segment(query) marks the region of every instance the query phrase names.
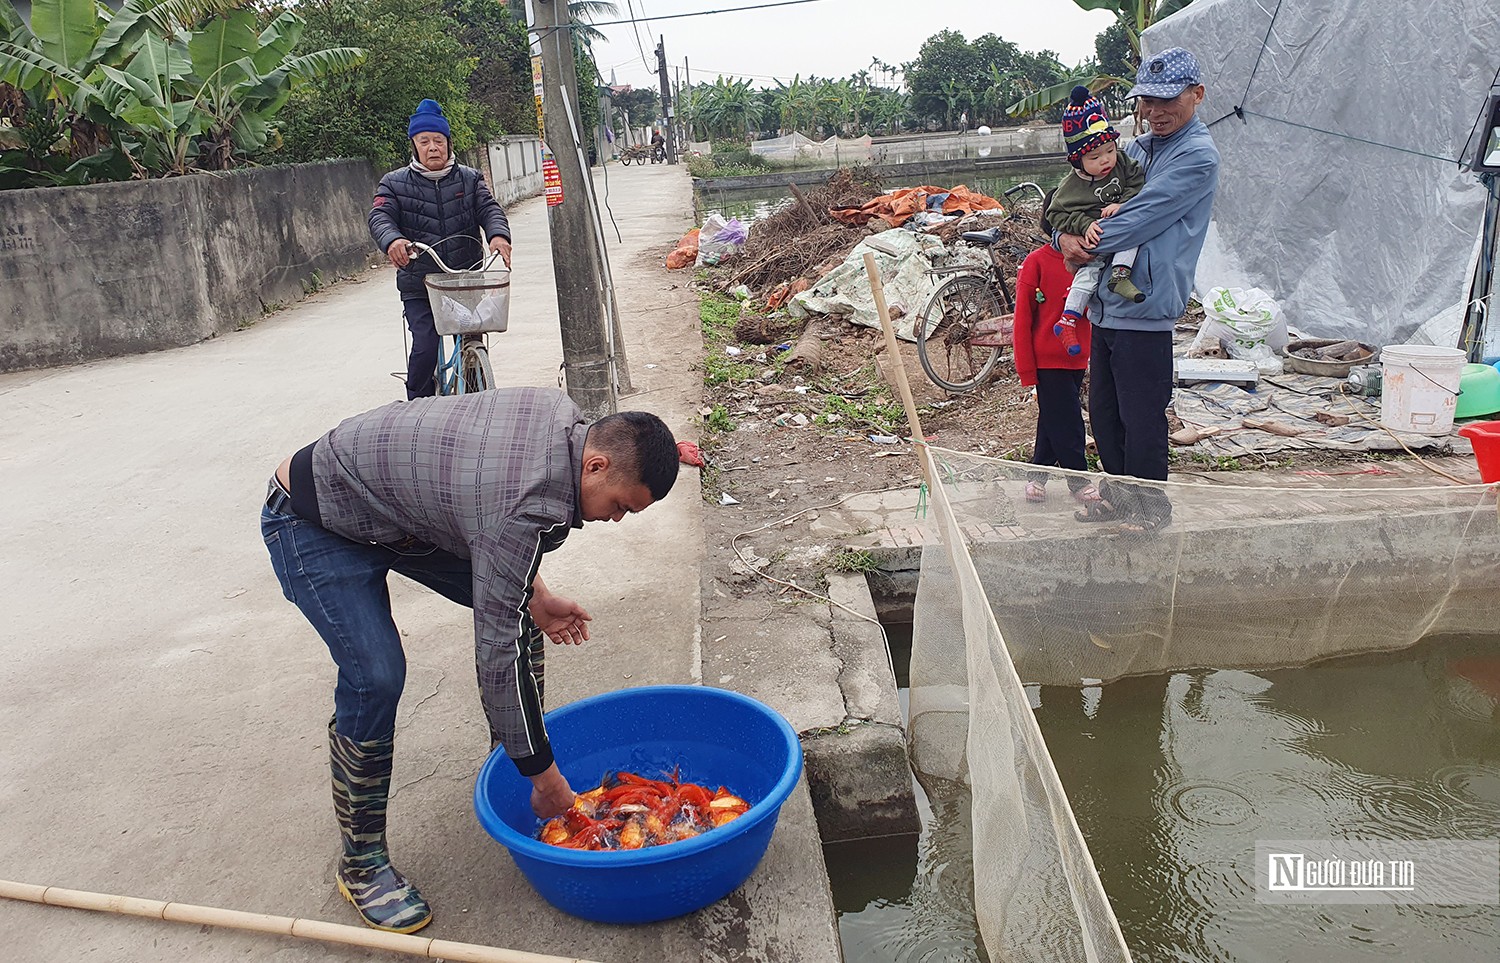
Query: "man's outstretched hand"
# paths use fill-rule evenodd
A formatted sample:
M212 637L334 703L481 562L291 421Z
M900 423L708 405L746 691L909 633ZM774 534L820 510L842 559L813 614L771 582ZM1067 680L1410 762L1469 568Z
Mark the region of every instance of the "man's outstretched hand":
M533 790L531 796L531 806L536 816L541 819L548 819L561 814L571 807L575 800L575 795L555 763L538 775L530 777L533 784Z
M578 603L549 591L542 590L533 595L529 610L534 621L547 637L556 644L579 644L589 639L588 623L592 618Z

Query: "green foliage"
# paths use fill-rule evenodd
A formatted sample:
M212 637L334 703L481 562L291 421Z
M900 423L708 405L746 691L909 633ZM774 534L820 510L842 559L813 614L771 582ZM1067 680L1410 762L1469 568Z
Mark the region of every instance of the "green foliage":
M659 113L659 96L656 90L648 87L635 89L612 98L612 105L617 115L616 126L622 129L627 126L648 126L653 124Z
M275 145L271 123L294 90L311 79L354 69L363 61L364 50L340 46L293 57L303 34L303 20L291 11L267 12L263 24L247 0L126 0L117 11L91 0L34 0L29 21L19 15L11 0L0 0L0 106L20 131L22 144L0 152L0 188L80 183L201 169L224 170L261 156Z
M1192 0L1074 0L1075 4L1084 10L1107 10L1115 15L1116 23L1096 38L1097 63L1079 66L1072 75L1049 87L1037 89L1007 107L1008 115L1019 117L1053 110L1065 103L1072 86L1083 84L1117 110L1121 103L1119 91L1128 89L1140 64L1140 36L1148 27L1187 6ZM1121 49L1122 39L1128 50Z
M421 99L431 98L440 102L452 128L454 151L468 150L478 141L473 126L479 115L468 99L469 79L477 62L461 42L459 24L434 0L315 0L300 7L307 19L306 37L315 44L364 47L370 54L362 71L325 78L294 95L283 113L282 131L289 160L306 161L337 157L369 157L382 167L393 167L407 160L412 152L405 134L409 118Z
M740 316L740 302L731 296L716 292L703 292L700 301L700 322L706 348L712 348L722 344L729 339Z
M704 384L711 387L726 384L740 383L751 379L755 373L749 365L735 361L721 354L711 353L704 358Z
M993 126L1007 121L1003 106L1036 90L1057 83L1066 72L1053 51L1027 52L994 34L984 34L969 43L959 31L945 29L925 40L915 60L905 65L905 79L911 94L910 111L918 117L937 120L947 127L956 127L962 113L967 113L971 127L986 122Z
M704 419L704 430L711 435L733 432L737 426L730 416L728 410L722 405L714 405L710 412Z
M891 434L904 435L905 416L903 408L882 389L867 397L854 402L836 393L825 394L823 411L815 417L814 423L822 425L841 424L867 429L878 434Z
M767 173L778 168L758 156L755 162L742 164L728 163L722 160L716 155L688 158L687 163L689 172L693 177L706 179L723 177L748 176Z
M845 548L840 550L830 559L829 566L833 571L845 573L868 574L879 570L879 562L869 551Z
M443 0L445 10L458 26L458 41L478 61L468 78L468 98L474 107L473 124L476 136L482 143L502 134L536 133L536 124L531 82L530 54L523 11L521 20L514 18L505 6L492 0Z

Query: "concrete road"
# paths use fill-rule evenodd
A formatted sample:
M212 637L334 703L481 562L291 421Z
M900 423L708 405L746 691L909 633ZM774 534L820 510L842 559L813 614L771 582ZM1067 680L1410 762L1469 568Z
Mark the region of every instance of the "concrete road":
M324 728L331 710L334 668L321 642L278 589L257 530L266 479L278 460L348 416L400 397L404 336L390 268L376 268L230 335L187 348L69 368L0 377L0 583L5 601L0 668L0 878L351 923L357 918L331 887L338 840L330 807ZM626 929L589 924L556 912L539 899L471 815L472 780L488 748L474 673L470 613L395 577L392 598L411 666L400 716L390 835L397 864L422 886L437 914L425 935L605 961L837 959L837 939L805 790L793 796L767 859L748 884L727 900L682 920ZM594 614L594 642L548 653L548 696L552 706L618 687L699 681L700 494L696 472L684 471L670 498L641 516L576 532L542 567L550 588L577 598ZM656 411L683 437L696 438L701 343L688 273L662 270L661 258L691 222L690 188L682 167L610 168L610 202L624 242L609 238L636 392L621 406ZM0 902L5 959L19 961L388 959L393 957L284 939ZM512 208L516 274L510 331L490 339L501 384L555 385L561 359L545 205L536 198Z

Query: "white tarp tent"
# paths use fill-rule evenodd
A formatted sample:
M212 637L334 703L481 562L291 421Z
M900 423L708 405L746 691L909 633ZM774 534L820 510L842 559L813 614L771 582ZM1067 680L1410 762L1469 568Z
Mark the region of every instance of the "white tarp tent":
M1485 200L1482 185L1456 164L1500 65L1500 4L1492 0L1198 0L1145 32L1147 53L1181 45L1196 54L1204 70L1208 96L1200 111L1222 155L1221 180L1210 231L1196 279L1200 293L1220 284L1264 288L1283 304L1289 323L1315 336L1351 337L1381 345L1416 339L1456 346Z

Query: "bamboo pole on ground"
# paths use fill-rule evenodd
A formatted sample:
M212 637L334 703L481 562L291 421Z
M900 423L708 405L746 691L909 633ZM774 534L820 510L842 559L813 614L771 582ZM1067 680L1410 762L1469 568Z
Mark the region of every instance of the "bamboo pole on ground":
M361 927L196 905L82 891L10 881L0 880L0 897L39 904L280 935L400 953L431 959L439 958L460 963L585 963L589 961L410 935L397 934Z
M892 375L903 405L914 445L917 449L923 479L930 489L932 481L928 474L928 458L926 452L926 441L907 378L899 347L884 294L881 277L874 253L866 251L863 258L875 304L885 338L888 361L893 369Z

